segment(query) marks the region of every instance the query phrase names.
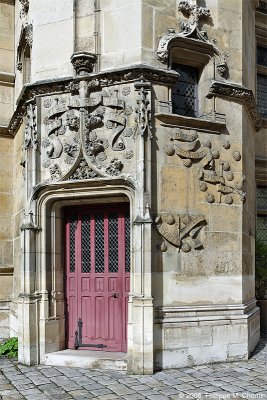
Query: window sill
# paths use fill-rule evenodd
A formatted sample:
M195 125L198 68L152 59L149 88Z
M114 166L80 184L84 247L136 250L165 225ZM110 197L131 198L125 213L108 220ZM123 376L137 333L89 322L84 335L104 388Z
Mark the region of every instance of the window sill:
M164 126L173 127L177 127L197 129L198 131L202 131L201 130L216 134L224 133L226 126L225 120L216 120L214 116L213 119L209 119L207 116L199 118L189 117L174 114L164 113L156 113L155 116L158 121L160 125ZM219 115L221 118L223 116Z

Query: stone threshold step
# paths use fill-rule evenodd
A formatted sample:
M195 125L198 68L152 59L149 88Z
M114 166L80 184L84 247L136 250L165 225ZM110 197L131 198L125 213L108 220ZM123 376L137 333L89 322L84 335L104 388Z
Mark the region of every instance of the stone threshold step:
M110 352L83 350L75 350L68 349L64 350L45 354L45 365L54 366L76 367L81 368L95 369L118 370L127 370L127 353L115 352Z

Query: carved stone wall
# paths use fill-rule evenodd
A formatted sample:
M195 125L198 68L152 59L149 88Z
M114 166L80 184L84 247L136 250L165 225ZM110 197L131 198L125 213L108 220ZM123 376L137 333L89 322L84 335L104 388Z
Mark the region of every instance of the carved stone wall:
M70 94L42 97L42 103L41 116L42 124L40 141L41 153L41 173L40 182L64 180L81 174L74 174L82 165L84 171L85 165L92 171L89 177L122 177L131 181L135 181L135 140L137 128L135 117L136 100L134 98L134 85L127 85L101 87L97 81L94 87L90 87L86 84L80 87L80 94ZM81 95L83 90L87 93Z
M64 250L61 239L63 207L76 204L121 199L130 203L131 229L131 292L129 297L128 370L134 373L153 373L153 367L165 368L247 358L258 338L258 314L254 298L253 256L255 215L254 208L255 183L254 176L255 131L260 130L262 122L257 112L254 97L255 74L250 66L255 44L251 2L221 1L189 2L139 0L118 2L103 1L98 10L88 1L80 2L74 17L72 0L58 1L58 7L42 1L45 12L41 12L37 1L20 0L16 32L18 54L20 31L33 53L31 83L23 88L19 72L16 76L15 100L16 108L12 118L7 117L5 133L14 139L6 154L14 158L5 162L5 149L3 145L2 164L9 163L13 184L5 182L13 201L3 202L0 216L12 222L12 227L7 223L5 242L11 240L14 247L4 254L13 255L14 267L13 293L15 299L11 318L15 321L19 318L20 361L30 364L43 361L47 351L64 349ZM172 114L171 89L180 77L170 68L172 60L194 66L200 70L198 97L199 113L195 119ZM39 323L35 326L25 323L30 316ZM15 322L11 328L16 334L18 329Z

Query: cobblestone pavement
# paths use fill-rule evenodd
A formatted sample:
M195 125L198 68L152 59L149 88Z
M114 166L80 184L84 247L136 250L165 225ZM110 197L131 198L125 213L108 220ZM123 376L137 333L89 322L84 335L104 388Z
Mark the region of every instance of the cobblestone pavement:
M0 358L0 398L4 400L16 400L20 399L39 400L49 399L60 400L66 400L75 399L79 400L92 399L106 400L121 399L131 400L148 399L152 400L183 399L196 399L200 398L207 399L267 399L267 340L260 342L252 358L248 361L217 364L159 372L151 376L130 376L123 372L113 371L90 370L75 368L42 366L44 365L27 367L5 358Z

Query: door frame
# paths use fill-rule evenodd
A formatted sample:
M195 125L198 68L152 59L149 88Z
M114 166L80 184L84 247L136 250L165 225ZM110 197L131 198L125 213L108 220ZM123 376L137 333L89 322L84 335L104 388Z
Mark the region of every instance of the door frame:
M130 182L119 178L115 178L111 180L103 179L80 181L68 181L52 183L45 186L38 186L32 196L26 210L26 217L30 210L28 228L23 230L21 239L23 249L21 271L22 292L18 298L19 340L19 362L27 365L45 363L46 354L65 349L64 279L63 244L62 237L63 206L112 202L126 202L130 204L131 231L131 260L130 291L128 304L127 361L127 369L130 374L153 374L154 353L153 344L153 299L151 293L152 276L151 271L151 230L152 222L149 212L149 205L144 209L140 200L140 186L136 187ZM31 286L29 294L23 292L25 279L31 275Z

